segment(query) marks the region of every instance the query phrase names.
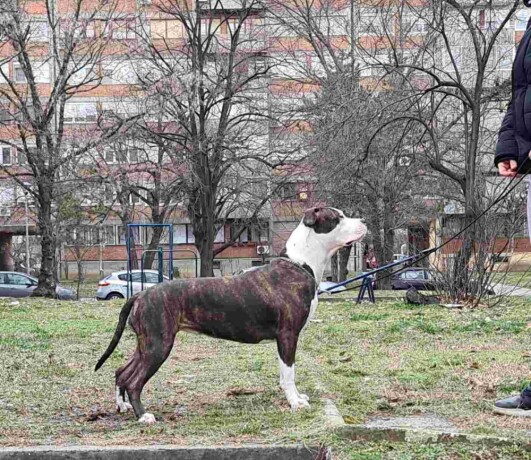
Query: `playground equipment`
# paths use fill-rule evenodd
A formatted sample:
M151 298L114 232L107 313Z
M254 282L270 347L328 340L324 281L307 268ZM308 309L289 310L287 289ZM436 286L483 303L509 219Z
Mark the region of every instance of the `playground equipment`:
M140 256L141 286L142 291L144 288L144 258L149 253L154 251L157 255L157 261L158 281L163 282L165 256L163 255L168 254L168 277L171 281L174 276L174 253L191 253L195 261L195 276L198 277L199 271L199 261L198 254L194 251L190 249L174 249L173 242L173 224L139 224L133 223L127 225L126 243L128 260L127 267L127 299L133 294L132 283L133 256ZM134 244L134 228L146 227L150 228L157 227L167 227L169 232L169 237L168 250L161 247L151 250L145 249Z
M430 248L432 249L427 249L417 254L383 266L357 276L338 283L318 291L318 294L327 293L333 294L335 292L329 292L339 287L344 286L353 282L361 280L362 281L356 302L359 303L363 300L366 293L370 302L375 303L375 297L373 283L376 274L394 267L408 263L411 265L419 260L423 259L439 248Z
M163 258L164 252L168 252L169 256L168 273L168 277L171 281L173 278L173 224L139 224L133 223L127 225L126 245L127 249L127 298L131 297L133 293L132 280L133 250L138 257L138 251L141 251L140 258L141 282L141 288L143 291L144 283L144 256L150 252L156 252L158 256L158 270L159 282L163 282ZM165 251L160 247L155 250L145 250L142 248L137 248L134 242L134 238L133 229L142 227L153 228L160 227L164 227L168 228L169 234L169 246L167 251Z

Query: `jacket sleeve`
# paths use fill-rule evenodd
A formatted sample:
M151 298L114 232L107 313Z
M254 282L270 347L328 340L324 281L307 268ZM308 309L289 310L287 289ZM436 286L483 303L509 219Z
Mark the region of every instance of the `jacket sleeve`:
M515 137L514 120L514 110L513 101L511 100L506 114L504 118L498 135L494 162L497 167L499 162L507 160L518 160L519 153L518 152L518 145Z

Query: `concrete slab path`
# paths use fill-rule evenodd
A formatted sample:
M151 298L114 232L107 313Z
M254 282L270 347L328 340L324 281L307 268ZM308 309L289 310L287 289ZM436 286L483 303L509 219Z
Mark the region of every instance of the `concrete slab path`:
M515 296L526 297L531 297L531 289L527 288L524 288L516 286L503 284L494 284L493 288L496 295Z

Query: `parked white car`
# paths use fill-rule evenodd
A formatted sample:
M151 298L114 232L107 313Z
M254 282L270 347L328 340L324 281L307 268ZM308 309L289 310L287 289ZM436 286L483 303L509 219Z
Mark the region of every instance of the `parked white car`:
M113 272L98 283L98 289L96 295L96 299L101 300L110 300L123 298L127 298L127 271L121 271L117 272ZM143 275L144 275L143 286L144 290L159 283L159 275L157 271L153 270L144 270ZM141 270L132 270L131 273L132 289L134 295L142 290L141 274ZM168 276L163 276L164 282L169 280Z

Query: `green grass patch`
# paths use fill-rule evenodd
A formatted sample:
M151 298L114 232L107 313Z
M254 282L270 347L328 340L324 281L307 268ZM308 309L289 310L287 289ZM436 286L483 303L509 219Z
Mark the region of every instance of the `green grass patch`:
M315 445L323 442L333 446L340 458L443 458L447 454L459 458L475 458L472 450L459 451L437 446L409 446L386 443L357 445L334 437L323 424L322 398L331 398L350 423L359 423L381 413L402 416L427 412L446 418L465 431L527 439L527 423L508 428L503 418L491 416L490 406L495 399L519 391L527 382L531 361L528 348L531 305L525 300L509 300L495 307L456 311L433 306L415 307L396 301L357 305L352 301L320 302L316 317L301 334L297 357L297 381L299 390L311 396L311 410L292 414L279 387L276 344L243 345L185 333L178 334L172 354L144 390L143 403L160 421L153 427L140 426L130 414L116 414L114 404L114 370L128 359L135 347L135 335L128 329L116 351L98 373L92 369L111 339L122 302L66 302L24 299L17 304L8 299L0 299L0 373L4 382L0 387L0 445L71 444L147 444L158 443L211 444L253 442L264 443L303 442Z

